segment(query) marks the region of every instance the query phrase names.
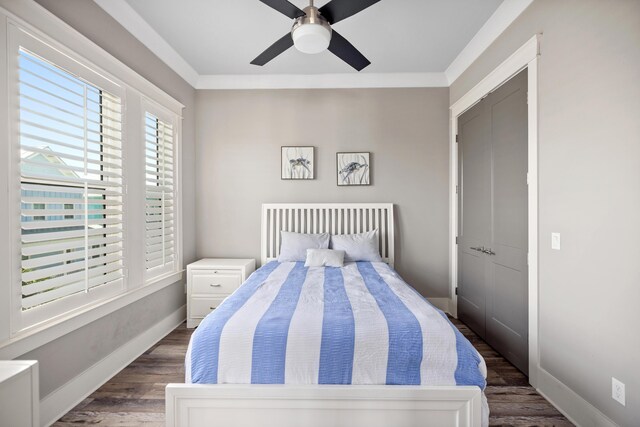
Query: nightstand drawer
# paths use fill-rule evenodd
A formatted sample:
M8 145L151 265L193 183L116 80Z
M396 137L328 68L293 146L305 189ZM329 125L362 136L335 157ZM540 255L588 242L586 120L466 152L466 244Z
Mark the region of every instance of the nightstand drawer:
M221 298L192 298L190 306L190 317L197 318L203 318L219 305L224 299L223 297Z
M194 294L230 294L236 290L241 283L241 273L231 270L215 270L199 271L195 270L192 273L192 279L191 283L192 287L191 292Z

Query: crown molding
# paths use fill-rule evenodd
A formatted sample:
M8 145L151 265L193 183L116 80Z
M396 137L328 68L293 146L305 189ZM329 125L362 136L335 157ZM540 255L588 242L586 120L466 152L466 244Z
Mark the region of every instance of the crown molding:
M448 87L448 82L444 73L370 73L348 74L325 74L303 75L276 74L267 75L202 75L198 80L196 89L318 89L341 88L391 88L414 87Z
M452 62L445 71L448 83L450 85L497 39L534 0L504 0L502 3Z
M448 87L478 58L515 19L531 4L534 0L505 0L452 62L444 72L424 73L367 73L292 75L278 74L199 75L197 71L124 0L92 0L148 48L195 89L290 89L309 88L313 89L334 88L381 88L404 87Z
M199 76L195 69L160 35L124 0L95 0L93 1L123 26L128 31L188 83L192 86L196 87Z

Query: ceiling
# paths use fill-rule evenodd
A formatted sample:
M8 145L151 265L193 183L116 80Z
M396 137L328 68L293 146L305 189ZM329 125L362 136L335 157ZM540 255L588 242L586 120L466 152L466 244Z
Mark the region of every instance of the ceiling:
M353 82L357 74L362 81L372 81L373 76L402 75L428 77L439 81L441 86L448 84L445 74L470 45L477 44L479 36L490 39L496 28L489 28L493 20L503 30L532 0L383 0L357 14L334 25L333 28L346 38L372 62L359 74L348 65L328 51L309 56L291 48L262 67L249 64L251 60L290 30L292 23L290 19L257 0L94 0L195 87L203 87L202 81L215 82L216 77L237 82L243 79L254 82L285 75L316 77L340 75ZM301 9L308 4L308 0L289 0ZM317 0L316 7L322 6L327 0Z

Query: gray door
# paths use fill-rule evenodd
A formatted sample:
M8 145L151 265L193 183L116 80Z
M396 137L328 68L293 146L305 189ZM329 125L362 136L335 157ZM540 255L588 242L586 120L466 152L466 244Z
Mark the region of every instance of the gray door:
M493 92L459 118L459 209L458 274L458 311L460 319L468 325L523 372L528 373L528 282L527 259L528 238L527 193L527 76L526 69Z
M479 249L491 241L491 212L489 203L491 198L490 186L491 174L491 154L488 122L485 112L485 105L481 102L461 116L458 123L459 181L459 207L460 229L458 235L458 317L485 339L485 329L487 280L486 257Z

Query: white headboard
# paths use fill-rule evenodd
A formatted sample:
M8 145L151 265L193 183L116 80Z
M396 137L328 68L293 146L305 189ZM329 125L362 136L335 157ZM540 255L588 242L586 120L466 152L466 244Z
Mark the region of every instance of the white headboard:
M394 263L394 222L393 203L332 203L328 204L320 203L296 203L292 204L262 204L261 241L261 259L262 265L277 258L280 250L280 231L288 231L304 233L354 234L379 229L379 245L380 253L384 261L393 267Z

